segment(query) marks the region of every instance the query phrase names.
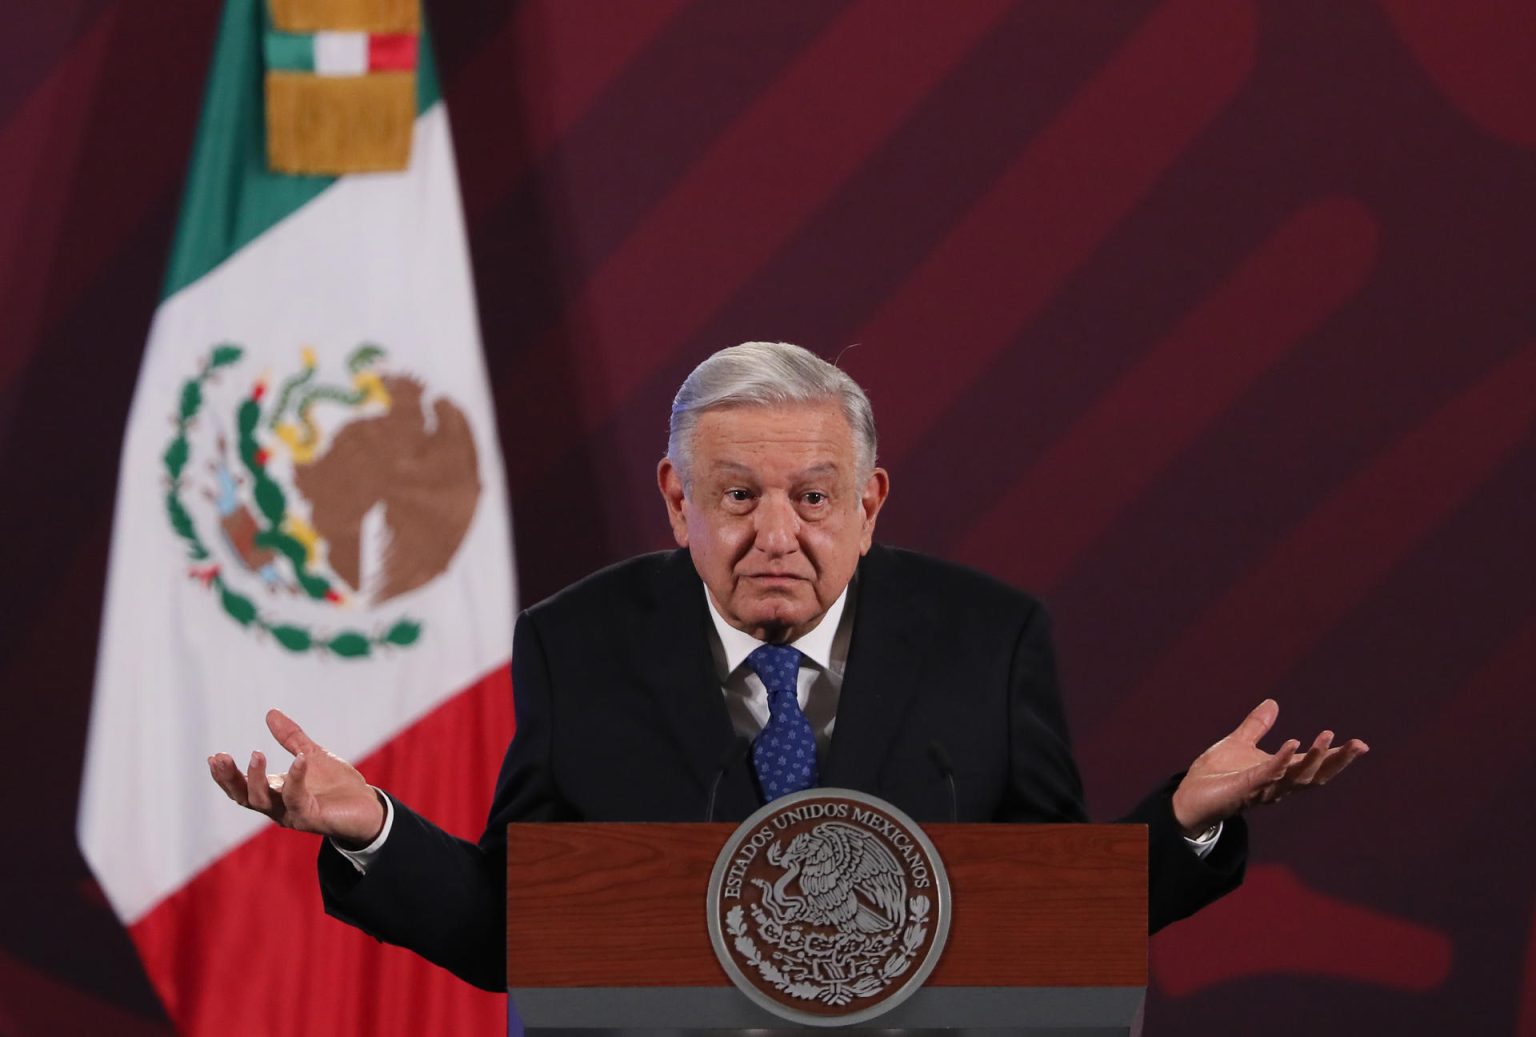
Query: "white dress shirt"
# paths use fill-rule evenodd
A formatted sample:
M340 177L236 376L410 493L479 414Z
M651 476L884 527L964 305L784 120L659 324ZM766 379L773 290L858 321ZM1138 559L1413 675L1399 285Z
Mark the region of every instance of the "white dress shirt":
M834 724L852 634L853 612L846 587L814 629L788 645L803 653L798 679L798 703L810 722L816 741L819 760L823 765ZM769 697L765 685L746 663L747 656L765 643L730 625L719 612L710 594L705 592L715 636L708 638L717 676L721 684L735 731L750 740L756 737L770 717Z

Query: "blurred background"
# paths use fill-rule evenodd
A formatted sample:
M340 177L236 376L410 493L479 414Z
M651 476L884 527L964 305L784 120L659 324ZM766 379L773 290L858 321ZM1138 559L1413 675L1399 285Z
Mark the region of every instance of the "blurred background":
M1536 701L1536 291L1536 9L1514 0L1458 5L1412 0L913 2L882 0L491 2L428 5L442 89L450 110L486 350L510 489L520 600L530 604L598 566L670 543L653 482L670 396L689 369L712 350L750 338L791 340L841 362L871 393L894 486L879 538L979 567L1042 595L1053 609L1075 740L1095 815L1110 819L1270 695L1281 701L1280 738L1330 729L1369 740L1373 753L1328 791L1255 816L1250 881L1236 896L1155 938L1148 1033L1536 1033ZM171 1025L75 847L75 815L122 431L168 254L219 12L213 3L57 0L7 6L0 35L0 617L0 672L10 785L0 918L0 1034L171 1033Z

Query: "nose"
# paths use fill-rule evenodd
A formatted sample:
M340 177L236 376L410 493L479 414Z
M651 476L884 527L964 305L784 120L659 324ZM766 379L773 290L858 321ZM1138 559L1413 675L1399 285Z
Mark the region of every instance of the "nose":
M755 547L764 553L776 556L794 553L798 548L799 516L787 496L770 494L762 499L753 513L755 528Z

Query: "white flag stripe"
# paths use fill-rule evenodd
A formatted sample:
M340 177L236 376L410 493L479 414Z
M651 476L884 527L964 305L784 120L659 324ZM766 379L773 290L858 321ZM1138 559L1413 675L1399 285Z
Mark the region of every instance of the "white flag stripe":
M368 70L369 34L357 32L319 31L314 36L314 61L316 74L327 76L348 76L365 74Z
M153 325L126 436L79 828L81 844L117 913L130 923L267 822L228 803L207 777L206 754L263 747L277 770L288 758L266 735L261 719L269 706L281 707L336 753L356 759L510 658L513 605L510 541L502 470L480 344L446 111L440 103L417 119L411 168L405 173L347 177L162 305ZM366 341L385 347L391 369L423 379L429 400L438 394L455 402L469 422L477 448L481 495L471 524L446 573L371 614L365 606L327 607L316 627L370 629L399 614L423 621L419 643L358 659L288 651L224 614L217 594L190 577L186 546L167 523L162 462L184 380L201 368L213 346L228 341L247 347L249 358L221 377L224 396L268 372L278 382L307 345L334 359ZM308 616L323 609L294 595L260 597L257 607ZM229 422L230 406L210 399L200 420ZM195 453L188 470L208 461Z

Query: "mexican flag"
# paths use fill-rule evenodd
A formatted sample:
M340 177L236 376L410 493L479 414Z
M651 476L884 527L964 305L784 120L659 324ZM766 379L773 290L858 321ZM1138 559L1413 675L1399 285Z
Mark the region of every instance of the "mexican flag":
M268 736L262 717L274 705L299 721L310 735L455 833L477 837L512 724L508 665L515 605L503 471L481 349L448 121L415 0L227 0L163 296L149 335L125 438L78 829L81 847L179 1029L196 1034L489 1033L505 1028L505 998L477 991L404 951L387 947L323 915L315 876L316 838L285 831L229 802L208 777L207 755L263 749L279 771L288 757Z

